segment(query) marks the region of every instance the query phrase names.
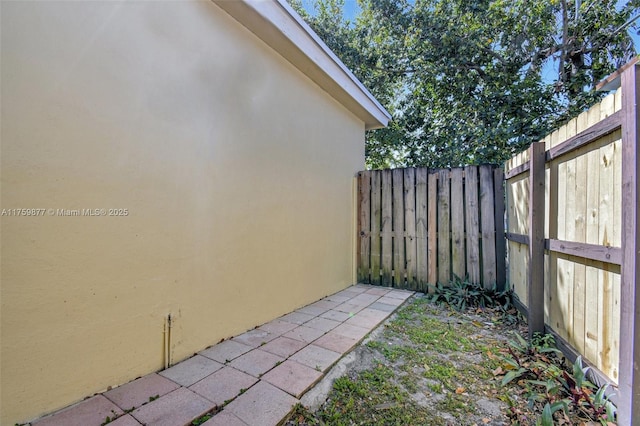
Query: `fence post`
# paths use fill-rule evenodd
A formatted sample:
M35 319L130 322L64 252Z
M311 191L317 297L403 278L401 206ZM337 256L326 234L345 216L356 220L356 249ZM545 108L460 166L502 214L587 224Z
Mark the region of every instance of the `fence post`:
M621 274L620 339L618 420L621 425L640 424L640 353L640 328L635 326L640 308L640 294L636 290L636 274L640 266L638 254L640 247L640 236L638 227L639 217L639 195L638 177L640 166L637 154L638 134L638 89L639 77L635 63L621 73L622 97L622 259Z
M529 259L528 282L528 332L530 340L536 332L544 333L544 233L545 211L545 146L544 142L531 143L530 152L529 183Z

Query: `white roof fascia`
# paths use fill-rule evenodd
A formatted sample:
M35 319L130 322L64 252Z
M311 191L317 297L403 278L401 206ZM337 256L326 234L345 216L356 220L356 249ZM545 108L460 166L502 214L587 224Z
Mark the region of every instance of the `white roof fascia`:
M386 127L391 116L352 73L293 9L285 0L212 0L216 4L267 44L363 121L367 130Z

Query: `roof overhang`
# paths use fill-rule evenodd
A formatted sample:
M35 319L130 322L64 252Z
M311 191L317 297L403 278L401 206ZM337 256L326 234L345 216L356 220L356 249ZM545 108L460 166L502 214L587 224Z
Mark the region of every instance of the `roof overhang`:
M391 116L352 73L293 9L284 0L211 0L267 44L317 84L350 111L364 122L366 130L386 127Z

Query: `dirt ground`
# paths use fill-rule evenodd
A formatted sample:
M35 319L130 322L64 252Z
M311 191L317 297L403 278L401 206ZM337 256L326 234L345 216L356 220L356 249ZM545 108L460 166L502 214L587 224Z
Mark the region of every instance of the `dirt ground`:
M500 385L499 371L501 351L516 332L527 332L514 316L501 315L498 311L478 309L462 312L430 303L428 296L416 294L340 363L334 367L328 378L305 397L302 402L309 410L300 405L285 425L510 425L511 421L507 415L510 404L525 404L514 390Z

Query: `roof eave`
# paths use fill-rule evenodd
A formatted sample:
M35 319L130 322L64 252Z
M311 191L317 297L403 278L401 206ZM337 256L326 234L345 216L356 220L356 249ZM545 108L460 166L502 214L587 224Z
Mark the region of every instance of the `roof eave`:
M284 0L272 0L266 1L244 0L231 1L225 0L211 0L267 44L317 84L345 107L364 122L367 130L386 127L391 117L385 109L303 20Z

